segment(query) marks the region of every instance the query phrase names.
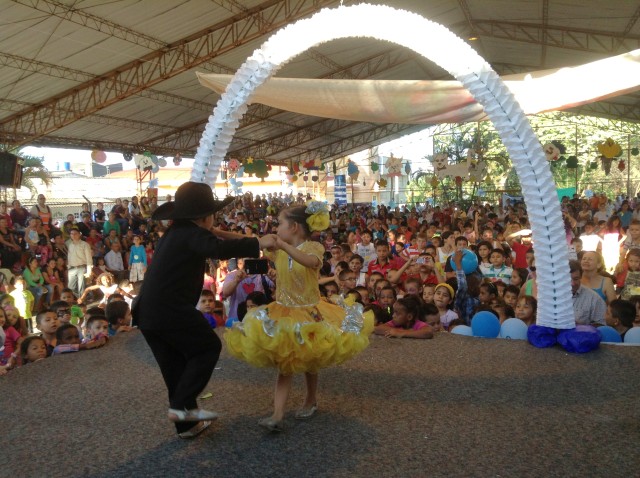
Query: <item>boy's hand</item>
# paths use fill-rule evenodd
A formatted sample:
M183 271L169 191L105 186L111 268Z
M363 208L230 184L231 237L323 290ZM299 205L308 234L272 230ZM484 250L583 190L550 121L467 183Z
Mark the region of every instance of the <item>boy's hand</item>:
M121 325L117 330L116 334L123 332L127 332L133 330L133 327L125 325Z
M462 258L464 254L463 250L458 250L453 254L452 258L454 263L455 263L456 267L461 269L461 266Z
M99 338L95 340L88 343L87 344L87 349L91 349L100 347L105 345L107 341L107 337L103 335Z

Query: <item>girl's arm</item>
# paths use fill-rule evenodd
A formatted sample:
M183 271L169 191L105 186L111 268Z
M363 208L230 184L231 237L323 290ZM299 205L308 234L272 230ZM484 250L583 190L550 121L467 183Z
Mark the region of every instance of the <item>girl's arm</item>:
M607 298L607 303L610 303L611 301L616 299L616 295L613 283L611 279L607 277L605 281L603 286L605 295Z
M394 336L406 338L425 339L431 339L434 335L433 330L431 326L427 324L427 325L421 328L416 330L410 329L395 329L398 333Z
M305 267L316 269L319 269L322 265L321 261L316 255L308 254L285 242L278 238L276 240L276 246L284 251L294 260Z
M92 286L86 287L80 298L77 299L77 301L80 305L84 300L84 299L89 292L100 288L100 285L94 285Z

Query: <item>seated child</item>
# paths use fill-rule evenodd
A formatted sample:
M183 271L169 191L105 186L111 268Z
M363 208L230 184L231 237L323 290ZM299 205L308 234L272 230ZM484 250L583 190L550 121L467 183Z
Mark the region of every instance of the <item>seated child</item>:
M78 305L77 300L72 290L68 288L62 290L60 297L60 301L66 301L70 308L71 314L71 318L70 323L82 327L84 319L83 309Z
M533 296L524 295L519 298L517 304L515 311L515 317L523 321L528 326L535 325L536 321L537 305L537 301Z
M517 300L520 294L520 290L517 286L513 285L508 285L505 289L503 296L503 301L504 299L505 304L513 308L515 308L517 304Z
M222 322L222 318L218 319L213 313L215 305L215 295L212 291L204 288L201 292L196 308L202 313L204 317L212 328L226 325Z
M430 325L434 332L439 332L443 330L441 323L440 314L437 307L432 303L423 303L423 310L425 322Z
M433 338L433 330L430 325L423 321L424 317L424 313L422 307L422 301L418 296L412 295L397 300L393 305L393 311L392 320L381 325L377 325L374 330L375 335L383 335L386 337L394 337L417 338L426 339Z
M37 327L41 332L41 337L45 340L47 353L47 357L51 355L57 343L56 332L60 324L56 313L50 309L45 309L36 315L36 323Z
M340 272L338 276L339 294L344 297L346 296L346 292L352 289L356 286L357 276L355 272L349 269L345 269Z
M449 330L449 323L458 318L458 314L450 308L455 297L455 293L452 287L446 283L441 283L436 286L433 299L434 303L439 310L442 325L445 330Z
M437 284L433 284L429 283L428 284L424 284L422 290L422 298L425 303L429 303L433 304L433 299L435 291L435 288Z
M20 347L21 365L25 365L29 363L33 363L42 360L48 356L48 349L46 341L43 337L37 335L33 335L24 339Z
M132 320L132 316L129 304L125 301L113 301L108 303L105 309L105 315L109 325L109 336L112 336L122 332L126 332L132 330L131 324Z
M634 304L628 300L616 299L610 302L607 308L605 315L606 324L616 329L623 340L627 331L633 327L636 315L636 308Z
M362 304L366 306L370 303L370 297L368 291L368 289L364 286L358 286L354 289L358 291L361 297Z
M94 315L87 320L87 329L86 337L85 341L99 340L103 337L109 337L109 323L104 315Z
M8 322L4 309L0 308L0 328L2 332L4 350L0 354L0 365L6 366L12 356L18 350L23 339L19 332L12 326Z
M52 353L52 355L56 355L66 353L77 352L81 350L85 350L103 346L106 342L107 338L103 336L99 339L85 343L81 342L79 331L77 327L69 323L65 323L58 328L56 332L57 344Z
M29 335L28 327L26 321L21 317L17 308L10 304L3 307L6 314L7 323L18 331L23 338Z

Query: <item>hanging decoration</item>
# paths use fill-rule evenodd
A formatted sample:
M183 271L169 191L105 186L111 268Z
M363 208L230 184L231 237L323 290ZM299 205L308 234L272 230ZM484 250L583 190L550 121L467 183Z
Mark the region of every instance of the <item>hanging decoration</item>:
M387 172L387 176L392 177L402 176L402 158L397 158L393 156L392 152L390 157L385 164Z
M181 154L179 153L173 158L173 162L175 166L179 166L181 164L182 160Z
M329 164L325 164L324 168L325 170L325 180L330 180L334 179L334 174L332 173L332 169Z
M263 183L266 177L268 177L269 173L269 167L263 159L258 159L253 161L253 170L256 177L260 178Z
M432 177L430 183L432 187L432 188L436 189L439 184L439 180L437 176L435 175L433 176Z
M611 166L613 159L614 158L608 158L604 156L600 156L602 167L606 176L610 175Z
M243 161L244 172L248 174L251 178L255 172L254 160L252 157L248 157L245 161Z
M597 161L593 161L589 163L589 169L593 170L597 169L598 164Z
M387 180L385 178L381 178L377 180L377 183L380 189L382 189L386 188L387 184Z
M620 160L618 163L618 167L619 171L623 172L625 169L625 162L624 160Z
M444 153L439 153L434 155L431 161L434 168L434 172L440 181L448 177L453 178L460 177L466 180L469 170L470 159L468 155L465 161L453 164L449 164L448 154Z
M374 172L378 171L379 169L379 164L377 162L373 161L370 164L371 171Z
M640 154L640 149L637 147L635 147L631 149L631 154L635 156L638 156L636 155Z
M105 152L100 150L92 150L91 155L92 160L97 163L100 164L105 162L107 158Z
M575 156L569 156L566 161L567 165L567 168L574 169L576 169L578 166L578 158Z
M549 143L545 144L542 148L547 159L547 161L558 161L561 155L563 155L567 150L564 145L559 141L550 141Z
M238 195L242 194L242 190L243 182L239 181L235 178L233 177L229 179L229 181L230 189L236 194L234 195Z
M141 171L150 171L154 173L159 171L158 161L159 163L158 157L152 154L148 151L146 151L142 154L138 154L134 155L134 162L137 168Z
M411 166L409 162L408 161L405 165L405 173L406 175L410 175L411 173Z
M129 152L124 152L123 155L123 159L128 162L132 160L133 158L133 153Z
M321 160L319 159L316 159L304 162L303 163L303 167L308 170L319 170L321 166Z
M353 181L357 181L359 176L359 169L356 163L349 159L348 162L347 167L347 171L348 175Z
M604 142L598 144L597 148L601 155L605 158L610 159L618 157L622 154L622 149L620 145L611 138L607 138Z
M228 161L227 167L229 171L233 174L238 170L241 165L239 161L235 158L233 158Z

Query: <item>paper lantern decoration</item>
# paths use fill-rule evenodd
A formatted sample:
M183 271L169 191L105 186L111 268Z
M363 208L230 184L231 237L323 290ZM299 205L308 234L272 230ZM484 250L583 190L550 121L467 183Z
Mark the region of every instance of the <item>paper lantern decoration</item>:
M332 169L334 176L337 174L337 166L335 161L332 165Z
M389 177L402 176L402 158L395 158L392 153L390 157L385 164L387 170L387 174Z
M321 166L321 160L319 159L316 159L304 162L303 163L303 167L308 170L319 170Z
M308 174L305 173L303 176L303 181L306 182L307 182L309 178Z
M359 176L359 169L357 165L357 164L350 160L349 160L347 165L347 169L348 175L353 181L357 181Z
M569 156L567 159L567 167L573 169L577 168L578 166L578 158L575 156Z
M237 171L238 170L240 166L240 162L237 159L233 158L231 159L230 159L227 165L228 170L233 173Z
M625 161L622 160L618 162L618 168L621 172L625 170Z
M410 175L411 173L411 167L409 162L407 162L405 166L405 171L406 175Z
M387 184L387 180L383 178L381 178L377 181L378 186L382 189L386 188Z
M180 154L178 154L173 158L173 162L175 166L179 166L181 164L182 160L182 158Z
M640 149L637 147L635 147L631 149L631 154L635 156L638 156L636 155L640 154Z
M129 152L124 152L123 155L123 159L128 162L132 160L133 158L133 153Z
M373 161L370 164L371 171L374 172L378 171L379 169L379 164L377 162Z
M166 158L162 157L158 159L158 163L157 163L159 167L166 167L167 165L167 163Z
M107 158L105 152L100 150L93 150L91 153L91 157L93 161L100 164L105 162Z
M312 175L311 178L312 182L317 182L319 178L320 177L316 174Z
M601 155L605 158L611 159L620 156L622 153L622 149L619 144L610 138L606 138L608 139L603 142L598 144L597 148Z

